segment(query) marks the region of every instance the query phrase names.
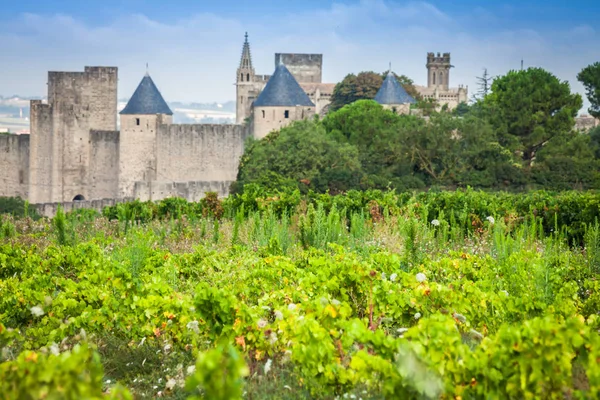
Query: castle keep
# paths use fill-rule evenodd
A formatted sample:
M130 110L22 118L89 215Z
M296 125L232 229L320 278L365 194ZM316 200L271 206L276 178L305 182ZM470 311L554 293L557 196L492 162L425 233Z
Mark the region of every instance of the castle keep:
M69 204L69 209L87 201L100 206L124 199L157 200L169 197L182 197L192 201L200 200L208 190L225 197L236 176L246 139L251 136L260 139L294 121L311 118L316 114L325 115L336 84L322 82L322 54L275 53L275 68L272 75L257 75L253 67L247 33L236 78L237 111L235 124L173 124L173 113L149 74L144 76L124 109L117 114L117 95L118 69L114 67L85 67L83 72L48 72L48 101L31 100L30 135L0 135L0 196L18 196L37 204L62 203ZM436 56L431 52L427 57L428 86L417 88L424 98L434 98L452 109L467 98L467 88L449 89L450 55ZM390 70L374 100L397 113L408 113L414 100L399 83Z

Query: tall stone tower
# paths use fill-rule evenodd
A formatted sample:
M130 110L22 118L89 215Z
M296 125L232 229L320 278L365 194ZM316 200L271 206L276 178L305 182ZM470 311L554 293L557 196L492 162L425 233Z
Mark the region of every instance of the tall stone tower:
M119 197L134 197L135 182L148 182L156 180L157 171L156 158L157 160L156 138L157 130L160 125L172 123L172 112L148 73L147 73L142 80L126 106L120 113L120 123L121 127L120 136L119 179Z
M252 103L251 95L254 90L254 84L255 72L253 67L247 31L245 37L245 41L243 47L240 64L237 70L236 87L236 123L243 123L246 117L250 114L250 110Z
M116 131L116 124L118 70L116 67L92 67L86 66L83 72L48 72L48 100L47 105L38 100L31 100L30 166L29 189L29 199L32 203L59 202L88 199L91 195L90 191L90 130Z
M438 52L436 56L433 52L427 53L427 62L426 66L428 71L428 88L438 88L445 91L448 90L449 86L450 69L452 66L450 62L450 53L444 53L442 55Z

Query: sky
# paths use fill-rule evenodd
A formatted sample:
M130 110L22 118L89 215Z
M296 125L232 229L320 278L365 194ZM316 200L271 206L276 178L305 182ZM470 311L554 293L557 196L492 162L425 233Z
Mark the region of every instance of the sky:
M453 66L450 78L451 86L468 85L470 94L476 91L476 77L481 75L485 67L492 76L502 75L512 69L520 69L522 59L525 67L542 67L571 84L572 90L584 94L583 88L576 78L577 73L587 65L600 60L600 1L585 0L461 0L406 1L402 0L256 0L251 2L227 0L173 0L169 1L115 0L92 1L72 0L51 1L3 0L0 9L0 95L45 96L48 71L82 71L85 66L117 66L119 70L119 98L130 97L143 76L148 62L150 74L167 101L200 102L223 102L235 99L235 79L245 32L249 35L254 66L258 74L271 74L274 69L274 52L323 53L323 82L339 82L346 74L364 71L386 71L390 62L395 73L408 75L417 84L426 84L426 52L450 52Z

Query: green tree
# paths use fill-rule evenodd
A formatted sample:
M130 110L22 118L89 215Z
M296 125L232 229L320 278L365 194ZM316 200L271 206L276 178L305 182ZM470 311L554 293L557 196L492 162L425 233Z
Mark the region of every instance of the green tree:
M585 68L577 75L577 79L583 84L586 90L586 95L591 104L590 108L588 108L589 113L596 118L600 118L600 61L590 65Z
M539 151L532 169L532 176L533 182L545 188L559 190L600 188L600 161L597 157L600 153L598 145L598 136L596 132L590 132L594 135L580 133L571 131L554 137Z
M384 189L390 186L401 190L411 188L424 186L422 181L413 174L413 165L407 156L406 138L420 126L424 125L424 120L415 116L403 115L398 115L391 111L385 109L379 104L373 100L359 100L337 111L328 114L322 122L328 134L338 142L352 145L357 148L362 169L365 175L361 183L361 188L365 189L369 188Z
M327 134L319 121L298 121L290 125L271 133L261 140L250 140L242 157L239 168L237 181L232 190L238 193L242 192L244 185L252 183L258 184L269 190L281 190L298 188L304 192L310 189L319 192L330 192L335 193L357 187L361 178L361 171L357 148L349 144L340 144Z
M540 68L530 68L522 71L511 71L504 76L495 79L491 87L492 91L484 100L489 118L497 133L502 145L519 154L524 164L529 167L534 159L537 151L556 135L570 131L574 125L574 119L582 105L581 95L571 93L569 83L565 81L562 82L552 74Z
M346 105L362 99L373 99L380 88L387 73L380 74L371 71L361 72L357 75L352 74L348 74L334 89L330 106L330 111L335 111ZM420 98L412 80L404 75L395 75L397 80L413 98L418 99Z

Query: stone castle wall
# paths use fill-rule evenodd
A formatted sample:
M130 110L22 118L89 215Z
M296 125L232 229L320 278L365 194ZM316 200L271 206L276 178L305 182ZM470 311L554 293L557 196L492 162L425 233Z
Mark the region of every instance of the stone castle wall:
M31 125L32 147L31 167L36 173L30 183L30 194L33 203L48 202L69 201L78 195L88 198L92 195L89 191L90 143L90 130L94 129L98 130L115 131L117 127L117 67L85 67L84 72L48 72L48 105L32 101L32 118Z
M101 212L106 206L113 206L116 204L124 203L133 201L133 198L123 198L121 199L102 199L87 201L61 202L45 203L32 204L31 206L41 215L45 217L52 218L55 216L59 206L60 206L65 213L80 209L92 209Z
M208 124L193 124L189 125L159 125L156 140L157 164L156 181L184 182L193 181L232 181L236 179L239 163L244 151L244 144L246 139L250 134L248 128L242 125Z
M134 190L134 197L143 201L155 201L170 197L175 197L184 198L190 201L196 202L204 198L207 192L216 192L220 198L228 196L230 187L233 181L195 181L181 182L159 181L151 182L136 182Z
M28 195L30 203L42 203L51 199L52 195L52 173L54 160L52 126L53 128L53 115L52 108L49 104L44 104L39 100L32 100L30 106L30 170Z
M29 135L8 135L2 134L0 137L0 171L3 171L0 175L0 196L12 197L17 196L25 199L28 195L29 163L30 155L30 140Z
M98 199L115 198L119 197L118 192L119 175L120 131L101 131L91 130L90 137L89 157L90 161L89 172L89 199Z

